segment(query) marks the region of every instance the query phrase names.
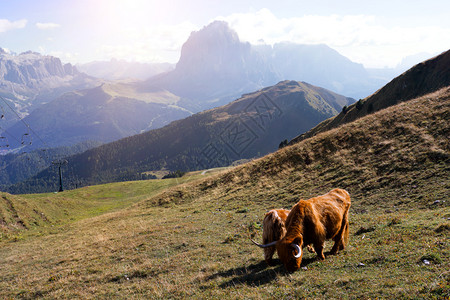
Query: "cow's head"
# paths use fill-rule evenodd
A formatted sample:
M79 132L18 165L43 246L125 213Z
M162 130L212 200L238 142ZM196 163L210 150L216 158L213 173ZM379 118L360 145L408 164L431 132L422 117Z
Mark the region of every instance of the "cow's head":
M287 271L291 272L295 271L299 269L301 264L303 252L302 251L303 240L301 236L300 236L293 239L285 237L276 244L277 253L280 259L283 263Z
M254 244L262 248L273 247L271 246L276 246L278 256L283 263L287 271L291 272L295 271L299 269L301 264L303 254L302 249L303 241L302 236L300 236L293 239L294 240L285 237L281 240L272 242L268 244L260 244L252 240Z

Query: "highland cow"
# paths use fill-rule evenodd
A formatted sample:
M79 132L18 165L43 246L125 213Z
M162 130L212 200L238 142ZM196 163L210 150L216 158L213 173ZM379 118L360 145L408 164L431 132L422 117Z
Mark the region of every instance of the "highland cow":
M301 264L303 252L302 247L312 244L319 260L325 259L323 252L325 240L331 239L335 242L331 250L331 254L335 254L344 248L348 241L349 231L348 213L351 203L349 193L342 189L335 189L326 194L306 200L300 200L292 209L287 217L285 224L286 228L286 233L284 237L279 240L261 245L256 243L259 247L266 248L275 246L279 257L287 270L291 272L299 269Z
M285 223L288 215L290 211L285 209L273 209L266 213L263 220L263 244L268 244L280 240L285 236L286 232L286 228ZM268 265L273 265L272 257L276 249L275 245L263 249L264 251L264 258ZM315 253L314 249L311 245L307 245L308 252ZM260 244L252 240L253 243L259 246Z
M285 221L290 211L283 209L273 209L266 213L263 222L263 243L266 244L282 239L286 233ZM272 265L273 263L272 257L276 249L275 245L270 247L264 248L264 258L268 265Z

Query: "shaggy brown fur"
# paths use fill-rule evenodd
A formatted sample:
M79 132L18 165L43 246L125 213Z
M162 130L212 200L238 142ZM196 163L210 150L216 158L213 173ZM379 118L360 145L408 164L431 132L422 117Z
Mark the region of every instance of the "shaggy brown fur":
M335 189L326 194L306 200L300 200L292 209L286 220L286 236L276 244L277 253L287 270L292 272L300 268L302 256L295 258L295 250L292 244L296 244L301 248L307 245L312 244L319 259L324 260L323 248L325 240L331 239L335 242L330 254L335 254L344 248L348 241L349 231L348 213L351 203L349 193L342 189Z
M263 244L267 244L281 239L285 236L286 232L285 222L290 211L283 209L273 209L266 213L263 222ZM275 245L264 249L264 257L267 264L272 265L273 263L272 257L276 249Z
M274 209L265 214L263 222L263 244L266 244L281 240L285 236L286 232L286 228L285 224L287 217L290 212L289 210L281 209ZM276 245L264 248L264 258L268 265L273 265L272 257L276 249ZM308 252L314 253L315 251L311 245L307 245Z

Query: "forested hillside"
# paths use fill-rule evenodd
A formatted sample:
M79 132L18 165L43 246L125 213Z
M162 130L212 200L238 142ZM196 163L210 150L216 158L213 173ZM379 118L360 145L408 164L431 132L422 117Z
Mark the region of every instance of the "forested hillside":
M52 161L76 154L101 145L99 142L88 141L69 147L61 147L55 148L34 150L29 152L15 153L11 153L4 155L0 155L0 190L6 190L8 186L21 182L33 176L52 165Z

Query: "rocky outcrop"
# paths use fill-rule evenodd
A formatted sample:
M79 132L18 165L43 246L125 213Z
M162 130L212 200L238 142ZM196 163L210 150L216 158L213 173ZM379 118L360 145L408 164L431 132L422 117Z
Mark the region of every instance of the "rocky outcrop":
M31 51L25 52L18 55L9 53L0 48L0 95L8 101L10 105L13 105L22 116L26 116L37 107L52 100L65 92L94 86L100 84L100 80L96 79L78 71L77 68L69 64L63 64L60 59L55 57L42 55ZM12 125L17 119L12 112L6 112L13 115L7 115L3 120L2 127L6 128Z
M19 55L11 55L2 50L0 53L0 81L4 81L24 85L31 87L39 86L42 81L54 77L58 77L62 79L68 76L75 76L80 74L76 68L70 64L63 65L60 59L52 56L43 56L38 53L31 52L31 51L23 53Z

